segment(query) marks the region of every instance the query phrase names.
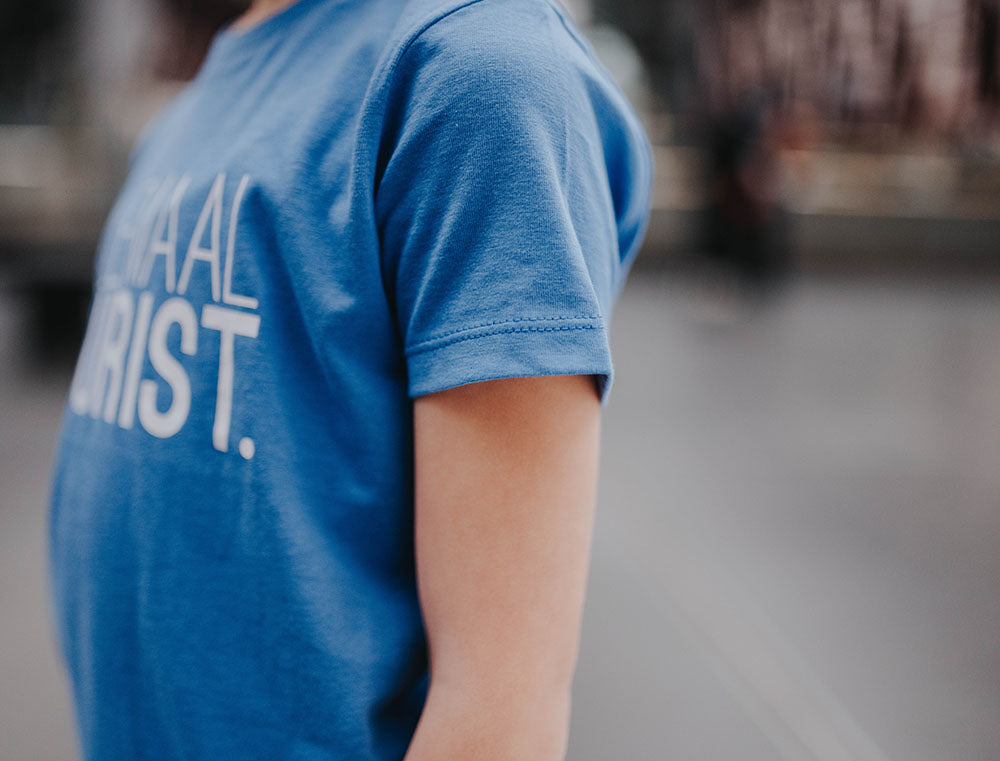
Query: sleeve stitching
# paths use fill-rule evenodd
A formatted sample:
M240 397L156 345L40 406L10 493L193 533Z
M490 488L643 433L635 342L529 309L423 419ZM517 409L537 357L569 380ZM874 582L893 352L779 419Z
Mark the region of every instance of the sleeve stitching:
M599 330L604 327L599 324L584 325L536 326L524 326L501 328L472 334L453 337L448 340L440 341L440 337L422 342L406 349L406 355L411 356L421 353L446 347L459 342L502 334L556 332L561 331L590 330ZM598 318L549 318L553 319L600 319ZM463 330L472 330L472 328L467 328ZM497 323L502 325L507 323Z
M475 324L440 333L433 334L413 345L416 346L467 331L507 324L527 322L541 322L571 320L598 320L602 319L601 315L566 315L564 316L534 317L524 317L507 319Z

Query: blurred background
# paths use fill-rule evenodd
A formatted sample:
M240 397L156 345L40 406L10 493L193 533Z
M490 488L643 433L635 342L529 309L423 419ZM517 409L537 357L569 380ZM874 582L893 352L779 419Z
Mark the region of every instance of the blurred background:
M616 386L606 413L600 505L571 736L570 761L693 759L708 761L997 761L1000 757L1000 2L994 0L575 0L566 4L640 112L654 145L657 175L650 232L613 320ZM0 761L69 761L76 751L64 677L53 651L45 573L45 521L50 457L87 306L95 241L125 170L129 148L142 126L196 71L213 32L240 4L220 0L2 0L0 21Z

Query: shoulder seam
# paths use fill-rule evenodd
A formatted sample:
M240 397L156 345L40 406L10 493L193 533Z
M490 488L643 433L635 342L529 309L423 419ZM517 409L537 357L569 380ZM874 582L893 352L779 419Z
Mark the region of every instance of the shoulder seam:
M450 16L466 8L480 3L485 0L467 0L443 11L435 11L429 18L425 18L419 22L409 31L402 35L402 42L394 53L384 66L384 71L378 73L384 78L384 82L380 82L380 87L388 81L392 72L414 43L429 29Z
M410 27L406 32L400 35L400 42L393 53L385 58L374 78L376 84L375 91L381 91L391 80L393 72L412 45L416 42L430 29L455 14L472 6L482 4L486 0L466 0L444 10L438 9ZM585 54L596 61L596 58L586 45L571 28L561 10L550 0L542 0L539 4L545 7L556 16L569 35Z

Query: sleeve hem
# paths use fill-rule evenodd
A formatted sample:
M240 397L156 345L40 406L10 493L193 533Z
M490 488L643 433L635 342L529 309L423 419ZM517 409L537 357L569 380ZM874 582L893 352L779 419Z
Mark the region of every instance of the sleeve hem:
M601 329L605 326L601 316L558 316L543 318L521 318L480 324L436 335L408 346L405 351L407 357L462 341L492 335L511 333L546 332L585 329Z
M550 325L511 325L455 336L440 343L424 348L423 344L407 352L408 384L409 396L415 397L470 383L503 378L569 375L596 375L602 405L606 400L613 376L613 370L606 331L602 323L594 324Z

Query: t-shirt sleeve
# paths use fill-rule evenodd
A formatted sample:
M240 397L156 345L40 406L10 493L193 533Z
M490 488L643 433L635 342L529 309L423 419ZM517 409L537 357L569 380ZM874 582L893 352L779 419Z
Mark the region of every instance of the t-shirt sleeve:
M395 65L380 153L376 205L384 275L404 346L411 397L472 382L506 377L586 374L595 375L604 400L613 374L608 338L608 317L648 218L651 165L646 138L627 102L551 7L535 2L502 6L476 2L434 23L412 41Z

